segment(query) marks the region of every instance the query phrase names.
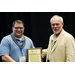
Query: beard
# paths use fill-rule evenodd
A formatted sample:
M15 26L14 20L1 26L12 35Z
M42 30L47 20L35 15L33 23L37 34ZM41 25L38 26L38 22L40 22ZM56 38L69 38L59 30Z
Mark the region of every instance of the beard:
M54 29L53 31L55 35L57 35L61 33L62 29L61 27L58 31L58 29Z

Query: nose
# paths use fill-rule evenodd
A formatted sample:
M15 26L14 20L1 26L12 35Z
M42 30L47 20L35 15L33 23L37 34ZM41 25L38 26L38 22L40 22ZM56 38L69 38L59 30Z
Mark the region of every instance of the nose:
M55 24L52 26L57 27L57 25Z
M56 27L57 27L56 23L55 26Z
M19 27L18 30L21 30Z

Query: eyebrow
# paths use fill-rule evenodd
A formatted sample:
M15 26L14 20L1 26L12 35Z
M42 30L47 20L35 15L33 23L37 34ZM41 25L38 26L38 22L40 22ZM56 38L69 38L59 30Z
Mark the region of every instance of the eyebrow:
M53 25L59 25L59 23L54 23L56 24L50 24Z

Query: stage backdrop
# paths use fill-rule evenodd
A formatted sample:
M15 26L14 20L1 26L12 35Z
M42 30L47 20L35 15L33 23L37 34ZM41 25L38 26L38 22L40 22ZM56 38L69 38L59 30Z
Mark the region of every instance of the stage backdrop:
M48 47L49 39L50 35L53 33L51 27L50 22L50 18L54 15L59 15L63 17L64 21L64 29L75 37L75 30L74 32L75 28L74 30L75 24L75 13L73 12L0 12L0 42L3 37L12 33L12 28L11 30L13 21L18 20L18 19L23 21L25 24L25 30L24 35L25 35L32 39L33 42L35 47L42 47L44 49ZM45 59L44 60L45 62Z

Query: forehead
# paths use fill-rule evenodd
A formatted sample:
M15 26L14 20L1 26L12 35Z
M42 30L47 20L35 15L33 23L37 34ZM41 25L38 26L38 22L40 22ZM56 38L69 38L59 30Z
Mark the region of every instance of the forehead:
M61 18L59 17L53 17L51 23L60 23L61 22Z
M15 23L14 26L19 27L19 26L23 27L23 24L21 23Z

